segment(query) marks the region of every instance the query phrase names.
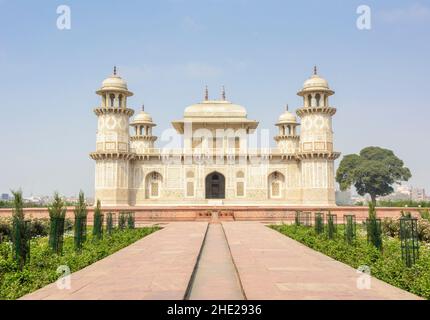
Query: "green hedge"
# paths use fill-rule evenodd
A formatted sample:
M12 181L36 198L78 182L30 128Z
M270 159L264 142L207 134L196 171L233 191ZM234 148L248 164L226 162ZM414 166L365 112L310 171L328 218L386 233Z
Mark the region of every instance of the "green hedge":
M19 272L19 267L13 259L9 242L0 243L0 299L16 299L24 295L34 291L48 284L56 281L60 276L57 272L57 268L62 265L68 266L73 273L127 246L160 228L156 227L148 227L150 228L129 229L121 231L116 231L100 240L96 242L91 240L92 236L88 235L88 241L84 242L82 253L75 253L73 237L71 234L65 236L62 255L57 255L50 250L47 237L39 238L31 240L31 258L29 263L25 265L23 270Z
M400 240L395 238L384 237L383 242L383 250L381 252L367 242L366 236L364 231L357 228L357 238L351 246L343 239L343 225L339 226L339 231L335 238L331 240L327 238L326 234L317 235L313 229L291 225L273 225L272 228L309 247L355 268L364 265L369 266L371 271L371 275L390 284L430 300L430 249L429 245L423 243L420 247L420 257L417 263L410 268L405 267L402 261L401 256Z
M50 227L50 222L48 218L35 218L30 220L30 234L31 238L40 237L48 236ZM11 237L12 227L12 218L0 218L0 234L3 235L3 239L8 241ZM73 229L73 223L70 219L66 218L65 223L65 230L67 231Z

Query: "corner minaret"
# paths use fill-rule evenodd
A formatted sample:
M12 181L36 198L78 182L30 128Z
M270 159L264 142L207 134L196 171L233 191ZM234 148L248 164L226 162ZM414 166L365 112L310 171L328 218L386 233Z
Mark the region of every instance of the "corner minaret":
M96 93L101 97L101 105L93 110L98 118L98 123L96 145L96 151L90 154L91 158L96 161L95 189L95 199L99 199L104 206L120 206L129 204L129 195L128 184L130 161L133 157L133 153L130 152L129 137L129 118L134 114L134 110L127 107L127 98L134 94L128 90L126 81L117 75L116 67L114 67L114 71L112 75L103 81L102 86Z
M146 153L150 149L154 148L154 142L156 141L157 137L152 134L152 128L157 125L154 123L150 114L144 111L144 107L142 104L142 109L138 115L134 118L130 125L133 129L132 131L132 135L130 138L132 151L138 154Z
M333 151L333 143L332 116L336 113L336 109L329 106L329 97L335 93L329 87L327 81L318 75L316 67L314 67L314 73L309 79L305 81L302 89L297 94L303 98L303 106L297 109L296 113L301 119L301 130L298 157L301 161L301 179L303 203L321 206L331 206L335 205L334 171L334 160L339 157L340 153Z
M278 148L281 152L285 154L294 155L298 151L299 141L299 135L297 131L298 123L295 115L289 111L288 105L286 105L286 109L284 113L280 116L278 121L276 125L279 131L278 135L273 138L277 143Z

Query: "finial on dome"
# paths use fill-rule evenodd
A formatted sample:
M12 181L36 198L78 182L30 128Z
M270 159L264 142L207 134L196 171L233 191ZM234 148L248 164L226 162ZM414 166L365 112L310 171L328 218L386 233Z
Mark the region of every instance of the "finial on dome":
M208 87L206 84L205 91L205 101L208 101L209 100Z
M114 66L113 73L115 75L117 75L117 68L118 67Z
M290 105L286 104L286 111L289 111L289 106Z
M145 107L144 108L144 104L142 104L142 111L144 111Z
M222 87L222 100L225 101L226 99L225 87L223 85Z
M316 75L317 75L317 66L315 65L313 70L313 74Z

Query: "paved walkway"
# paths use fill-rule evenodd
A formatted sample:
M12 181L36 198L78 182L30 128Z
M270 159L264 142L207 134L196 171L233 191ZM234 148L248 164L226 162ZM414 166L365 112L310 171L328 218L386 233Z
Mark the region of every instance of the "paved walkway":
M208 231L206 237L191 288L189 299L192 300L243 300L244 298L239 279L235 269L224 233L222 225L218 223L214 223L209 225Z
M370 290L357 289L357 280L361 275L356 270L311 249L273 230L258 222L225 222L208 226L208 222L177 222L168 224L163 229L148 236L108 257L93 264L71 275L71 290L59 290L55 282L21 299L29 299L177 299L244 299L244 295L249 299L416 299L419 298L372 277Z
M208 225L206 222L180 222L169 224L162 229L111 255L71 275L71 290L59 290L55 283L47 286L31 294L25 296L21 299L116 299L184 299Z
M334 260L299 243L257 222L223 222L225 232L232 254L233 260L237 267L244 291L248 299L333 299L337 300L346 299L416 299L419 297L394 287L371 277L371 290L361 290L357 288L357 280L360 275L356 270L344 264Z

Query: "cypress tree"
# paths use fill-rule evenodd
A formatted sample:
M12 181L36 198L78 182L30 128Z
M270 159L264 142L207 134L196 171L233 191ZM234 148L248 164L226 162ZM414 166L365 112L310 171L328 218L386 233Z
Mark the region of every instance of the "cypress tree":
M104 217L101 211L101 205L100 200L97 200L96 208L94 210L93 229L93 235L96 240L98 240L102 239L103 235L103 223Z
M75 207L74 212L75 217L74 230L74 240L75 249L78 253L82 250L83 244L86 240L87 215L87 210L86 206L84 193L80 190L78 203Z
M368 242L374 245L377 249L382 250L382 237L381 220L377 219L376 210L376 206L373 202L369 202L369 216L366 222L367 222L367 236Z
M30 257L30 244L29 223L25 219L23 208L22 190L17 191L12 191L14 198L14 205L12 217L12 231L13 253L14 258L18 265L21 271Z
M113 231L114 226L113 219L113 214L114 213L111 212L107 213L106 224L106 230L109 236L110 235L111 235Z
M62 253L64 236L64 229L66 210L64 203L56 191L54 194L54 200L52 204L48 208L50 219L49 244L50 247L55 253L60 254Z

